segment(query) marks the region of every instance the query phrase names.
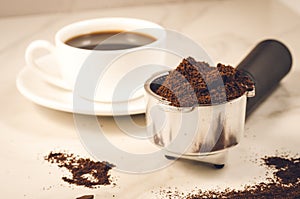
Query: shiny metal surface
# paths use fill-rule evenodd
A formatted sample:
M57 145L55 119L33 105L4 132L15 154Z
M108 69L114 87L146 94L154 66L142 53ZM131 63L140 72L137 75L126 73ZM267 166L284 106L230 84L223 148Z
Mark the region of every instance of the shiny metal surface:
M178 158L190 159L217 164L224 164L226 160L227 149L237 145L239 143L244 131L245 116L247 96L253 96L254 92L247 93L236 99L223 104L213 105L201 105L194 107L176 107L169 105L169 102L163 99L154 92L169 72L164 72L153 76L147 81L144 86L146 92L145 96L147 105L146 112L147 130L154 144L166 150L167 156L172 156Z

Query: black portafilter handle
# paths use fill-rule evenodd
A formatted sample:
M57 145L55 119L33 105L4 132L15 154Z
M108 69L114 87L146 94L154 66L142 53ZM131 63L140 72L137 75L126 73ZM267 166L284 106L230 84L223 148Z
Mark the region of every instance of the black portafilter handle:
M255 85L255 96L247 99L246 114L247 118L276 88L283 77L290 71L292 64L292 57L290 52L288 48L282 43L276 40L265 40L256 45L255 47L237 67L238 70L247 74L254 81Z

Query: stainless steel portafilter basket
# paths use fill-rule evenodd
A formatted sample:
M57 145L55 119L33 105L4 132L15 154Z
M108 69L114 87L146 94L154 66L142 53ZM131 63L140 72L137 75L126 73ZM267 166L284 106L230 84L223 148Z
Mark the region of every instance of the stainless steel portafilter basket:
M278 41L274 40L266 40L259 43L242 62L238 65L237 69L242 72L247 74L255 83L255 91L250 91L246 92L240 97L222 104L206 105L200 105L192 107L175 107L158 95L155 92L163 82L169 72L164 72L154 75L146 81L144 87L146 92L145 96L146 100L146 111L147 131L150 134L155 145L164 148L166 158L182 158L214 164L218 168L222 168L226 162L228 149L237 145L243 136L245 120L263 100L265 100L277 86L282 78L289 72L292 64L292 58L288 48Z

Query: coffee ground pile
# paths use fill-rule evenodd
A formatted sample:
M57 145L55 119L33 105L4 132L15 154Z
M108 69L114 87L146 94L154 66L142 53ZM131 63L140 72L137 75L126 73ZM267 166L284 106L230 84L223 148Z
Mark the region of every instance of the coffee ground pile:
M201 104L218 104L235 99L243 95L246 91L250 91L254 89L254 83L248 76L242 73L231 66L227 66L220 64L213 68L204 62L197 62L193 57L188 57L181 62L177 68L169 73L160 87L154 92L170 102L170 105L178 107L189 107Z
M50 152L50 154L45 157L45 160L53 164L57 164L58 167L67 169L71 173L71 177L67 177L65 176L61 178L67 183L90 188L96 188L100 185L107 185L111 184L109 170L115 166L107 162L98 162L91 160L87 158L81 158L72 154L65 153L61 152Z
M264 164L269 168L273 169L273 179L268 179L268 182L262 182L258 184L250 186L245 186L244 190L236 190L227 188L223 191L212 190L204 191L199 190L196 194L192 193L186 195L177 191L175 193L170 191L163 191L160 193L165 195L169 198L201 199L204 198L211 199L215 198L234 199L251 199L255 198L264 199L300 199L300 158L274 157L263 157Z

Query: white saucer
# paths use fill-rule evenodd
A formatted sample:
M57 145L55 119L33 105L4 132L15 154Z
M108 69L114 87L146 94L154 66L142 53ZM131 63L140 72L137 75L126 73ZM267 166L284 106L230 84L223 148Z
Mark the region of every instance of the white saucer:
M119 71L114 71L106 72L104 77L102 77L102 82L98 82L94 95L91 96L94 98L86 97L91 95L89 90L85 89L80 91L81 97L90 100L102 103L127 103L128 100L135 100L139 98L143 97L143 89L141 86L138 88L131 88L130 86L142 85L141 82L141 78L145 81L150 76L147 74L154 74L156 67L150 67L145 69L138 74L134 74L136 78L133 78L128 81L123 80L123 84L117 88L121 91L117 96L114 92L117 85L115 80L113 80L117 78L108 74L113 73L116 75ZM60 73L59 64L53 54L49 53L38 58L35 61L39 67L39 69L33 66L31 68L40 78L49 83L63 89L71 91L70 86L63 81L63 78ZM133 91L130 96L126 96L127 93ZM125 85L125 89L130 89L124 92L124 87ZM122 62L122 60L118 60L118 62ZM104 95L101 93L107 93ZM126 74L129 75L130 73ZM99 86L104 85L106 86Z
M145 104L143 96L142 97L130 100L128 102L116 103L118 104L95 102L94 105L94 110L82 109L74 111L73 102L73 92L59 88L50 84L45 81L40 77L29 67L25 67L18 75L16 81L17 87L20 93L28 99L35 103L45 107L57 110L62 111L73 113L86 114L91 115L116 116L127 115L140 114L145 112Z

